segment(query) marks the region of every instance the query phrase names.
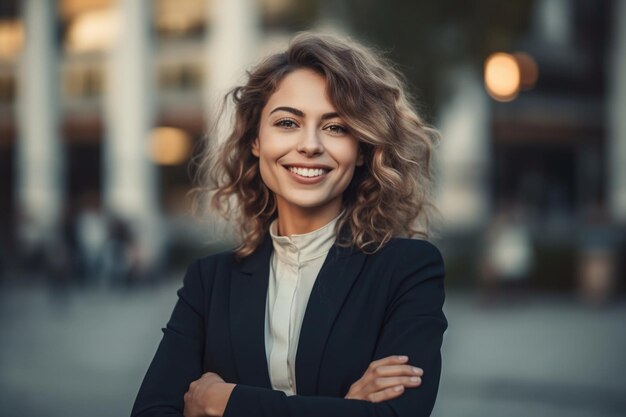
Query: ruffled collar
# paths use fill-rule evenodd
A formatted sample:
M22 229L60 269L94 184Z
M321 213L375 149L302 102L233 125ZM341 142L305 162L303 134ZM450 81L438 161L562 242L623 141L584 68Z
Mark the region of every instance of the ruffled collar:
M275 254L284 262L294 265L299 265L303 263L317 258L326 255L334 243L336 239L335 225L343 213L343 211L328 223L320 228L304 234L295 234L288 236L283 236L277 235L277 218L270 225L269 232L271 237Z

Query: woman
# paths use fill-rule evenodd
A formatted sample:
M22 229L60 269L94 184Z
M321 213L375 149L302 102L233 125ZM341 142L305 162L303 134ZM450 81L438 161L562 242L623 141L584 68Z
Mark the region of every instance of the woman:
M212 203L225 214L234 213L242 234L242 244L234 250L196 260L187 270L178 300L136 400L132 416L243 416L247 417L314 416L429 416L436 398L441 368L440 346L447 323L444 313L443 261L438 250L429 242L399 237L425 232L429 199L431 147L437 132L425 126L409 104L400 75L387 63L367 48L326 36L302 34L294 38L286 51L269 57L249 73L247 83L230 92L235 104L235 126L215 157L207 157L202 164L215 185Z

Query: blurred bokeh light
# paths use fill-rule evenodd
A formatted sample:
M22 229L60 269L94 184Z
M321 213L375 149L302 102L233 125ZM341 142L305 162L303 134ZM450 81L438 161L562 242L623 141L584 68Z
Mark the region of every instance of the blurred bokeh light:
M519 91L521 83L521 72L517 61L514 56L506 53L498 52L488 57L485 64L485 82L487 90L494 99L505 102L513 100L517 95Z
M82 12L72 19L68 29L67 42L67 48L73 52L85 52L104 51L110 48L116 37L120 36L122 22L121 21L122 17L114 9L100 9Z
M538 80L539 74L539 70L538 66L536 62L532 56L526 53L522 52L517 52L513 54L513 55L518 65L520 73L520 89L524 91L532 89L536 84Z
M23 26L21 21L15 20L0 20L0 59L14 59L21 50L24 40Z
M177 165L187 161L190 155L191 147L191 140L189 136L184 130L170 127L158 127L152 131L150 139L150 156L155 163L162 165Z

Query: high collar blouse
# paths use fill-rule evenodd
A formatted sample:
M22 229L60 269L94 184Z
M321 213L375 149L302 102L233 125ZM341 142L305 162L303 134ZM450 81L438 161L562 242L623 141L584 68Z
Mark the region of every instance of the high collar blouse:
M273 389L280 390L289 395L296 394L295 362L301 326L310 294L318 274L326 257L336 238L335 227L341 213L324 226L314 231L304 234L296 234L289 236L277 236L277 223L275 219L269 227L273 245L273 250L270 260L270 272L266 302L265 327L265 347L269 374Z

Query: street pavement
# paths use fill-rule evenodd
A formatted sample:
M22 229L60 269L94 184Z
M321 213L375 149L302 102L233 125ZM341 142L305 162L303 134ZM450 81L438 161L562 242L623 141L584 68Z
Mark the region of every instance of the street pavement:
M626 299L603 308L585 306L570 295L531 295L515 302L506 301L482 308L476 293L448 291L445 308L449 326L444 338L442 379L433 417L609 417L626 415ZM0 286L0 417L128 416L141 381L156 348L175 301L181 278L175 278L153 285L126 290L105 288L79 288L51 289L41 284L21 285L12 284Z

